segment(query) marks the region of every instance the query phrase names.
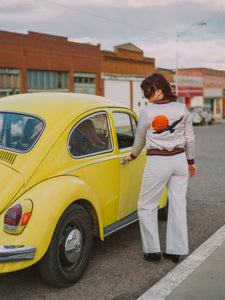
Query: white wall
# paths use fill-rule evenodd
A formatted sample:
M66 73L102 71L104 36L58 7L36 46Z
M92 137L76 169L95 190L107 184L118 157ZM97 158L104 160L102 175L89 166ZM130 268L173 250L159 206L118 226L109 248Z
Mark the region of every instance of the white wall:
M130 108L130 82L128 81L109 80L104 80L104 96L113 100L117 101Z
M197 97L192 97L191 100L191 105L192 107L197 106L203 106L203 97L201 96L195 96Z
M133 81L133 85L132 89L133 95L133 109L136 113L138 116L140 112L148 103L147 99L143 98L142 89L141 91L140 85L142 81L142 80L138 81Z

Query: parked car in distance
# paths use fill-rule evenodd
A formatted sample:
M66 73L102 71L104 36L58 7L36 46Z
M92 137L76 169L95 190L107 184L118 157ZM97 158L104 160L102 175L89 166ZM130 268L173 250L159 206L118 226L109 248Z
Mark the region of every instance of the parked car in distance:
M213 120L213 115L206 106L195 106L190 108L190 112L192 117L193 124L197 124L204 125L206 123L210 124L211 125L213 123L214 119Z
M59 287L66 287L75 283L84 273L91 255L93 236L97 236L102 240L110 234L137 220L136 209L146 157L145 150L140 154L136 160L128 164L124 164L123 160L131 151L137 126L137 116L133 111L117 103L102 97L82 94L68 93L36 93L16 95L2 98L0 102L0 193L1 197L0 206L0 273L10 272L22 269L37 263L42 277L47 283ZM160 204L160 209L166 207L167 199L167 194L165 189Z

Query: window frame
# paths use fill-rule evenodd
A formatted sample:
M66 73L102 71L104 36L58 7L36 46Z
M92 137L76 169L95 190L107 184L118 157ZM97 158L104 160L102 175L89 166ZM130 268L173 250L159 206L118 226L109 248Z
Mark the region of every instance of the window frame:
M68 90L69 86L69 75L68 71L54 71L44 70L28 69L27 72L27 84L28 90L60 90Z
M137 131L138 121L138 120L135 115L134 116L131 112L127 111L113 110L112 112L112 116L114 124L116 136L117 144L119 152L120 151L126 150L132 148L132 147L134 143L136 133L135 132L133 127L133 123L131 117L133 117L135 122L136 122L136 129ZM119 145L119 143L117 135L116 125L114 117L113 118L114 113L120 113L128 115L133 136L133 144L130 146L120 148Z
M0 115L2 113L6 113L11 114L25 116L34 118L40 120L43 124L43 126L35 141L29 148L24 151L18 150L14 148L9 147L5 147L0 144L0 149L4 150L8 150L16 153L20 153L24 154L30 152L32 150L39 140L42 134L45 129L46 125L46 123L44 119L38 116L33 114L25 113L10 111L0 111Z
M112 130L111 125L109 121L109 116L107 112L105 111L99 111L90 114L87 116L86 116L77 122L72 128L69 133L67 140L67 149L69 153L70 156L74 159L80 159L92 156L99 155L107 153L113 152L114 148L114 145L112 135ZM109 137L111 144L111 148L101 151L89 153L87 154L77 156L72 154L70 150L70 144L69 146L71 136L75 129L84 121L90 119L90 117L92 117L100 114L104 114L106 117L107 124L108 126L108 130L110 137Z

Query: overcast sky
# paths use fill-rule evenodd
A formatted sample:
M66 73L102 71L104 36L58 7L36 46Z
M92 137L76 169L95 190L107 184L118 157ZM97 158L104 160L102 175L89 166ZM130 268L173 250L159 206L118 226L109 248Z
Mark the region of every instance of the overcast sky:
M225 71L225 0L0 0L0 30L21 33L32 31L67 37L71 41L101 45L101 50L114 51L113 47L117 45L131 42L143 50L146 57L152 57L156 59L156 67L167 68L206 67Z

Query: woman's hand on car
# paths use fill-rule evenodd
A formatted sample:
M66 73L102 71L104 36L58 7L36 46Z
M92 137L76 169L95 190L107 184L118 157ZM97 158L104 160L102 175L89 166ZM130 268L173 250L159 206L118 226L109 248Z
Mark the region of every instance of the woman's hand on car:
M126 163L130 163L129 162L134 160L135 159L130 156L132 155L127 155L124 159L125 164Z

